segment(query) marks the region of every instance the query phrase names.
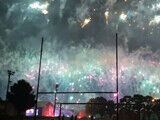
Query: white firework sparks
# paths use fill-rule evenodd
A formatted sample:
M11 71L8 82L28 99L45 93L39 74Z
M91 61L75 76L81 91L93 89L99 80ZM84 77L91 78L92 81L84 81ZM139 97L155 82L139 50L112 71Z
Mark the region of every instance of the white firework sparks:
M153 25L158 24L160 23L160 15L156 15L149 23L149 25Z
M47 7L48 9L49 3L47 2L43 3L43 4L37 1L29 5L29 8L40 10L43 14L48 14Z
M156 11L160 9L160 3L157 3L152 5L152 10Z
M91 18L86 18L88 19L85 19L81 27L82 28L84 28L91 20Z
M107 25L108 23L109 15L109 11L107 11L103 14L105 14L106 22Z
M119 18L120 18L121 21L126 21L127 19L127 15L123 13L122 13Z

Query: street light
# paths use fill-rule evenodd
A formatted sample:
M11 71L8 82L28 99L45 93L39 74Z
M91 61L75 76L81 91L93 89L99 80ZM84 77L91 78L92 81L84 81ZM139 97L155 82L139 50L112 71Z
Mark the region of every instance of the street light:
M56 111L56 101L57 99L56 98L59 85L57 82L55 87L56 87L55 95L54 108L54 115Z
M10 70L6 71L8 72L8 81L6 94L6 101L7 99L7 98L9 90L9 86L11 82L10 78L12 74L13 75L16 73Z

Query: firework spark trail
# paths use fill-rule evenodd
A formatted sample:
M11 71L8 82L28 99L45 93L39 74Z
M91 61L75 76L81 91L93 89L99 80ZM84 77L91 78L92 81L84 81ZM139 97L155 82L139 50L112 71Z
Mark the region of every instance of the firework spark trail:
M105 15L106 20L106 24L108 24L109 15L109 11L106 11L104 15Z
M81 28L84 28L91 20L91 18L87 18L87 20L86 18L82 24Z

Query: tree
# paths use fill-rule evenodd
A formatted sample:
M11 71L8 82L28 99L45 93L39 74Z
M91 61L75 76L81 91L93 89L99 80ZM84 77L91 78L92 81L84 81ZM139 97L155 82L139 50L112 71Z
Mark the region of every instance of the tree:
M109 116L110 118L114 113L115 115L115 104L113 100L109 100L108 102L107 100L107 104L106 109L107 107L106 112Z
M20 115L20 114L25 112L28 109L34 106L35 102L35 94L34 96L33 91L31 85L29 83L22 79L23 80L19 80L17 84L16 82L12 87L11 85L11 90L8 95L7 98L8 101L12 103L17 111L18 115Z
M3 101L1 97L0 98L0 117L4 111L3 106Z
M145 96L144 98L144 102L146 102L148 104L152 103L152 101L154 98L150 96Z
M132 97L130 96L124 96L121 100L120 98L120 103L123 104L129 104L131 101Z
M106 105L107 107L107 100L105 98L101 97L96 97L98 98L91 98L88 103L87 103L85 107L86 111L86 113L90 115L94 115L95 117L96 114L100 114L102 117L104 115L107 108Z
M132 99L133 103L134 101L134 105L133 109L138 111L142 108L144 100L146 100L143 98L145 97L139 94L135 94Z
M158 114L159 116L160 114L160 99L156 99L158 100L153 101L153 105L152 108L153 112Z

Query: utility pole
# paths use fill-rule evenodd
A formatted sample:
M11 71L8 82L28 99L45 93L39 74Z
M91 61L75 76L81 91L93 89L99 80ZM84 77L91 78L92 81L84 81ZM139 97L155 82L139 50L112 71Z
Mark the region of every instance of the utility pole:
M6 100L7 102L7 98L9 90L9 86L11 82L10 78L12 77L10 76L15 74L16 73L10 70L6 71L8 72L8 81L6 94Z
M58 91L59 84L56 84L56 89L55 94L54 107L54 115L55 117L56 109L56 102L57 98L56 100L57 95L57 91Z

